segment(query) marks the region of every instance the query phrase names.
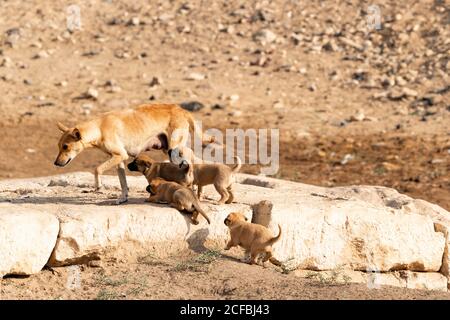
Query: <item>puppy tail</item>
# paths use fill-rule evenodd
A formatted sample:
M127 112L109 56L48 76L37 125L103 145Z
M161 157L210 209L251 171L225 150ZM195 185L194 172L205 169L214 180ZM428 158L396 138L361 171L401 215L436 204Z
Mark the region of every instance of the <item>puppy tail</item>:
M280 239L280 238L282 234L282 230L280 225L278 223L279 233L276 237L275 237L268 241L267 245L271 246Z
M207 220L208 224L210 224L210 220L206 213L204 212L200 206L199 202L197 200L193 202L193 205L196 211L198 212Z
M241 159L237 156L234 157L236 163L234 167L232 168L232 172L235 173L239 172L242 166L242 164Z

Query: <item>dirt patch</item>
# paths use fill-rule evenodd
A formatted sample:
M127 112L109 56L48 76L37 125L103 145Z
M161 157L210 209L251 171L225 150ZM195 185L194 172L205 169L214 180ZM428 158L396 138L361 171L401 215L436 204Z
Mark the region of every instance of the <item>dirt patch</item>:
M214 249L199 253L185 252L161 261L150 254L140 257L135 263L127 263L115 260L96 262L96 267L78 266L45 270L38 274L24 278L5 278L0 283L0 298L5 299L89 299L110 300L133 299L339 299L450 299L450 294L446 293L420 290L412 290L383 286L378 289L370 289L365 285L356 284L324 283L317 280L300 278L291 273L287 274L272 266L265 268L247 265L237 259L243 254L237 249L232 249L231 253L222 254Z

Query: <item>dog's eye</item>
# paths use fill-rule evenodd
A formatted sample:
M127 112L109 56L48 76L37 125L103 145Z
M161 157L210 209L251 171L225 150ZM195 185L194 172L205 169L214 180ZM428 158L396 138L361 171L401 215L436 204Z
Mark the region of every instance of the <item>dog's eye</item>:
M68 149L68 145L64 144L63 146L63 150L67 150Z

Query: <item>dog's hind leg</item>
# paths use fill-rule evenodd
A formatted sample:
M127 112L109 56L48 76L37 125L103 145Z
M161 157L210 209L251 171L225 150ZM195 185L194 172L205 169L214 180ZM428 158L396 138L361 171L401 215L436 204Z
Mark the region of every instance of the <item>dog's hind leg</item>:
M234 195L231 184L227 189L229 195L228 198L225 203L228 204L232 203L232 202L234 199Z
M221 196L220 200L217 202L220 204L224 204L226 201L230 196L227 190L219 184L214 184L214 186L216 190Z
M128 189L125 171L125 166L124 162L121 162L118 166L117 171L118 169L118 175L121 187L121 196L117 201L116 199L116 204L120 204L126 202L128 199Z

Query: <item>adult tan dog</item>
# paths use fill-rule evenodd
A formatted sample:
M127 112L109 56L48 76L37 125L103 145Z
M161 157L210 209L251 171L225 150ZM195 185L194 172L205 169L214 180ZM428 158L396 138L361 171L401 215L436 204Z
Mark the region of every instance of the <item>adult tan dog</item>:
M127 166L130 171L134 171L141 172L146 178L149 184L151 183L154 178L160 177L168 181L176 182L182 186L191 187L194 179L193 176L193 172L190 168L189 165L180 167L178 165L168 162L157 162L149 156L145 154L140 154L131 162Z
M224 221L225 225L230 229L230 239L226 246L225 250L229 250L230 248L238 245L242 247L246 250L246 255L250 252L250 264L256 264L258 256L261 254L266 254L262 261L264 267L264 263L268 260L272 263L278 266L282 264L272 256L272 245L280 239L282 233L280 224L279 226L279 232L278 236L274 237L268 228L261 225L247 222L247 218L241 213L233 212L228 215Z
M198 224L198 214L200 213L208 222L210 225L210 219L202 209L198 200L194 192L189 188L182 186L175 182L170 182L158 177L152 180L150 184L147 187L147 191L152 195L145 201L150 202L167 202L171 206L180 211L193 212L192 221L194 224Z
M75 127L69 128L60 123L57 124L63 134L58 143L59 153L54 164L63 167L69 163L81 152L87 148L94 147L100 149L112 157L95 169L95 189L99 190L102 186L100 176L105 171L117 166L122 191L121 196L116 202L118 204L126 202L128 197L128 188L125 173L125 162L130 156L134 157L143 151L153 149L162 149L167 151L171 160L172 153L179 153L180 148L185 147L190 132L193 139L195 134L201 138L203 144L213 142L212 138L204 139L202 133L198 131L194 119L190 113L177 105L169 104L152 104L138 106L137 108L118 111L108 112L97 118L77 125Z

